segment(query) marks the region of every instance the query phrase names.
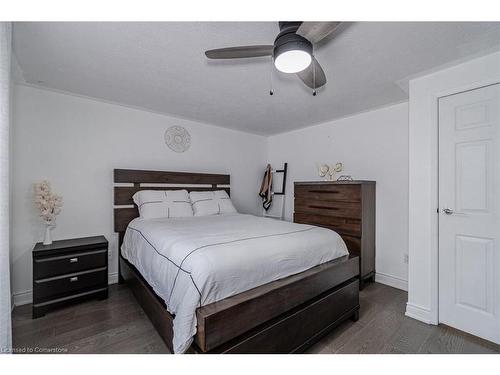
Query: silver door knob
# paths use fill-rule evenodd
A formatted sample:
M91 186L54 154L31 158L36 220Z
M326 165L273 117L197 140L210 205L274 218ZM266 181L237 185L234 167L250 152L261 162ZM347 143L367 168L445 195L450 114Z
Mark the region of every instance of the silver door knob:
M453 209L449 208L443 208L442 210L445 214L450 215L454 213Z

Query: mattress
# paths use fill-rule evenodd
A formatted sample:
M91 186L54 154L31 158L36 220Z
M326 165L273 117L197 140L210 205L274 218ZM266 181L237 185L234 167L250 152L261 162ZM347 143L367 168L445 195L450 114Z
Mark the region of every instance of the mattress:
M122 256L135 266L159 297L165 301L168 310L173 316L173 347L175 353L183 353L189 348L196 333L196 308L209 304L270 282L301 272L318 265L348 254L346 245L337 233L329 229L243 214L230 214L187 218L133 219L126 230L122 247Z

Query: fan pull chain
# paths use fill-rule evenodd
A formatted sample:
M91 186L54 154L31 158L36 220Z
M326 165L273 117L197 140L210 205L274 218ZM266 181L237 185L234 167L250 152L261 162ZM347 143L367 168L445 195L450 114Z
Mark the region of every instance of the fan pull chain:
M270 88L269 95L271 95L271 97L274 93L273 86L272 76L273 70L273 57L271 57L270 73L269 76L270 84Z
M313 64L313 88L312 95L315 96L316 96L316 89L315 85L316 81L315 79L316 67L314 59L313 59L311 63Z

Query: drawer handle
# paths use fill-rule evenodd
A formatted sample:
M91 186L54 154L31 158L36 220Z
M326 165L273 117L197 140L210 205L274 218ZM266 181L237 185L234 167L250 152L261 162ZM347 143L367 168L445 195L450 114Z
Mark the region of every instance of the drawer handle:
M78 262L78 258L76 257L74 258L70 258L69 261L71 263L77 263Z
M320 193L333 194L339 194L342 192L333 190L332 191L324 190L311 190L308 192L313 193L318 193L322 194Z
M322 209L335 210L339 210L339 208L335 207L319 206L315 205L311 205L308 207L313 208Z
M70 282L74 282L78 281L78 277L76 275L75 277L71 277L69 280Z

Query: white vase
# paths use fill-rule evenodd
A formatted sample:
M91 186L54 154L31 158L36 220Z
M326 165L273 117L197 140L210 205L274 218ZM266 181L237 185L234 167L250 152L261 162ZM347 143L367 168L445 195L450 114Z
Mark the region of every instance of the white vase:
M52 242L51 230L52 230L54 226L53 223L49 222L46 222L45 225L45 234L44 238L43 245L48 245L52 244L53 240Z

